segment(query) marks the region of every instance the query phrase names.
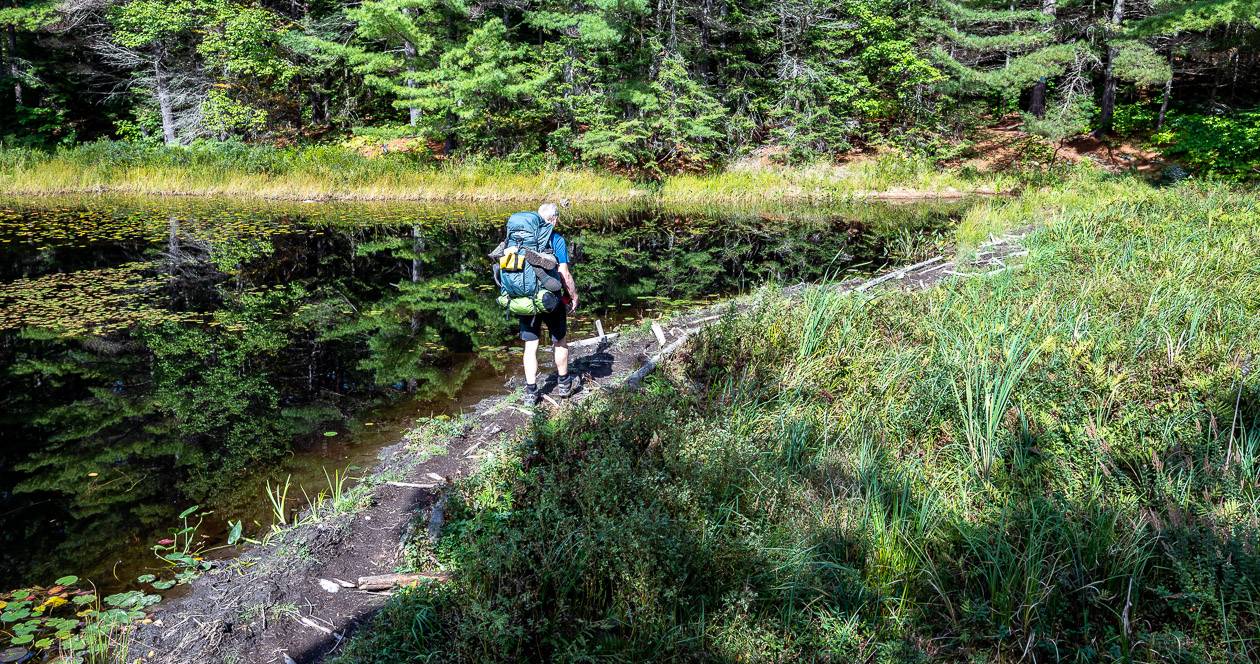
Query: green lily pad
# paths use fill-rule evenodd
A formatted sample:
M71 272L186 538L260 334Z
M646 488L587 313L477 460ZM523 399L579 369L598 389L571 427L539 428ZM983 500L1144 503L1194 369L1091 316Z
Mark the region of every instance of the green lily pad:
M72 575L68 575L60 578L55 581L55 585L61 585L65 586L72 585L78 582L79 577Z
M26 618L31 615L31 611L27 609L20 609L16 610L11 610L0 613L0 621L7 622L15 622Z

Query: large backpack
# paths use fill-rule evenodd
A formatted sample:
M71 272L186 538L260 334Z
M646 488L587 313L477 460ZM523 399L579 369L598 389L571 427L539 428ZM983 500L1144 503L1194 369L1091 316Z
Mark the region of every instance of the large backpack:
M530 315L551 310L558 301L558 293L547 290L544 280L558 284L538 268L525 262L526 253L531 251L541 254L552 254L551 241L554 228L535 212L517 212L509 217L506 226L506 236L502 247L507 256L514 256L516 260L500 258L495 275L500 287L500 304L516 315Z

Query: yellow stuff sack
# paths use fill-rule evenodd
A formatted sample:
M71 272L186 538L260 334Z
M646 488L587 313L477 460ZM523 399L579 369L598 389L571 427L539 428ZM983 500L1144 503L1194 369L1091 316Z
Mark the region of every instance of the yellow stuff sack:
M508 247L503 256L499 258L499 265L501 270L511 272L521 271L525 265L525 256L523 252L518 253L518 247Z

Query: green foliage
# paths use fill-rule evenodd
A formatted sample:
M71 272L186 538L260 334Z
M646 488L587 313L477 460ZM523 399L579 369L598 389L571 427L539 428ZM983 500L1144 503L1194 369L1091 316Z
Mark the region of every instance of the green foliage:
M500 19L492 19L472 30L462 44L455 45L442 53L436 67L416 76L425 86L406 90L397 105L415 105L425 111L426 125L430 127L434 137L445 138L452 134L460 144L475 147L494 154L505 154L529 137L538 135L543 120L544 96L550 73L540 70L528 46L514 44L509 41L506 27Z
M1052 97L1044 117L1039 118L1027 113L1022 114L1025 132L1045 138L1050 141L1059 141L1083 134L1091 128L1098 109L1092 98L1084 96L1079 96L1067 103ZM1122 131L1120 127L1129 128L1129 116L1125 115L1124 121L1116 121L1117 131Z
M1171 67L1166 60L1147 44L1135 41L1121 41L1116 45L1117 51L1113 64L1115 74L1118 79L1134 83L1139 86L1148 87L1162 85L1172 77Z
M1226 115L1173 114L1167 121L1164 129L1153 136L1152 140L1163 147L1164 152L1199 172L1235 180L1253 180L1260 177L1260 111L1252 110Z

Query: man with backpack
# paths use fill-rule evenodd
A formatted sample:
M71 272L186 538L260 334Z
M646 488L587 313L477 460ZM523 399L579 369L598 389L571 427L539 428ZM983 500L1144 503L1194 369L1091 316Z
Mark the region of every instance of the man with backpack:
M569 265L567 242L555 229L559 217L556 204L546 203L536 213L528 212L512 214L507 223L507 239L490 256L496 259L495 278L501 289L500 304L518 317L521 338L525 343L523 360L526 380L525 405L536 406L541 396L537 383L538 365L537 354L544 324L552 338L558 380L552 394L559 397L569 397L580 388L580 380L568 373L567 314L577 309L579 299Z

